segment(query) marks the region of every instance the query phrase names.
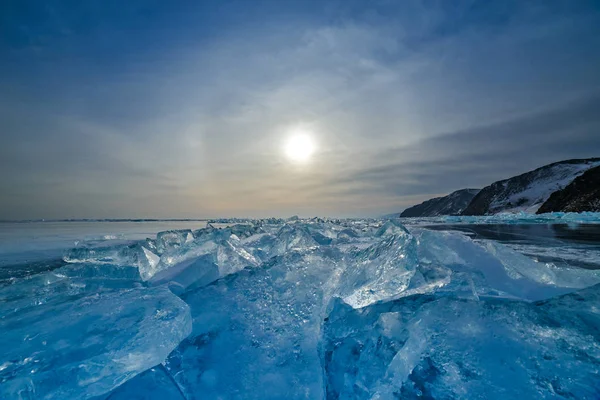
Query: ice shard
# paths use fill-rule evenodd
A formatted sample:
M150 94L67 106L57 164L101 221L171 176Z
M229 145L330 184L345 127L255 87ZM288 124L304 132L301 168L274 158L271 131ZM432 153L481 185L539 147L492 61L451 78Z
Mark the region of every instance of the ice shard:
M164 287L150 288L139 288L121 289L71 295L67 293L61 297L7 316L0 321L0 329L3 333L3 339L0 343L0 398L28 398L45 399L88 398L106 393L138 374L164 361L167 356L191 331L191 320L188 306Z

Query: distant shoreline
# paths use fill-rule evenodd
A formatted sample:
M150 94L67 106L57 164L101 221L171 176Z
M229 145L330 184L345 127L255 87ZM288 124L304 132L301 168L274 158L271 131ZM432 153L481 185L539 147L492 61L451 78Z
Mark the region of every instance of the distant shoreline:
M205 218L200 219L43 219L21 220L0 220L0 223L37 223L46 222L50 223L61 222L196 222L200 221L201 222L208 221L211 219Z

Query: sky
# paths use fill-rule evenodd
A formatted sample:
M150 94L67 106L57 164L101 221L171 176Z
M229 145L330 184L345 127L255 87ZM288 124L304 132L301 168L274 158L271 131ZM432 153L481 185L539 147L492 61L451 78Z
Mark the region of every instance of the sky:
M400 211L413 204L463 188L478 188L554 161L600 156L600 2L587 0L565 1L276 0L178 1L128 0L50 1L8 0L0 2L0 219L77 218L194 218L292 216L376 216ZM300 162L287 155L288 140L299 134L310 139L314 152Z

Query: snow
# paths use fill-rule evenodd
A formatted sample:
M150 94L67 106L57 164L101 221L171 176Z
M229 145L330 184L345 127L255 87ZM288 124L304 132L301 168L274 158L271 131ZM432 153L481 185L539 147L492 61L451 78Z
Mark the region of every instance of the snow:
M524 189L518 192L510 193L508 197L502 197L494 199L490 205L490 212L493 213L497 212L512 213L524 212L535 213L539 208L550 196L554 192L562 189L571 183L574 179L582 174L589 169L600 165L600 162L589 162L591 163L558 164L539 171L533 180L533 182Z
M174 230L159 233L156 238L114 246L81 244L65 253L62 267L12 279L0 288L0 398L215 399L299 399L488 398L597 398L600 392L597 376L600 363L600 272L539 262L497 242L474 240L463 234L425 229L418 224L404 227L399 220L332 220L295 218L288 220L244 221L222 229ZM541 216L502 216L503 223L562 222L576 217L557 214ZM578 218L600 220L598 215L587 214Z

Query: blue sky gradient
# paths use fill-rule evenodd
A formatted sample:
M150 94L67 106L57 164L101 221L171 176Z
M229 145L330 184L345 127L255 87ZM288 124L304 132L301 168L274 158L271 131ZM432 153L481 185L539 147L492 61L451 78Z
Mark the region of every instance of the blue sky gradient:
M8 1L0 5L0 219L58 218L110 218L321 215L338 216L379 215L397 211L425 199L465 187L481 187L500 179L561 159L600 156L600 8L597 1L249 1ZM313 133L319 147L310 164L301 167L289 164L280 150L288 133L298 126Z

